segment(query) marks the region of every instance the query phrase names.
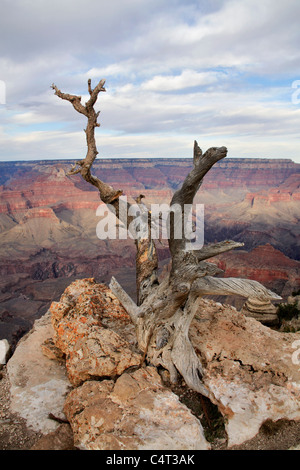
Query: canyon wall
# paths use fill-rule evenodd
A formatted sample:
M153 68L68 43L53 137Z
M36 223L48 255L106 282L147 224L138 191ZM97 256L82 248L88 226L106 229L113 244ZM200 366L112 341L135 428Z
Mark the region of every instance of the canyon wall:
M50 301L59 297L66 286L75 278L94 277L100 282L108 282L113 273L131 295L135 297L135 249L133 240L98 240L95 228L99 220L95 212L100 203L98 192L77 175L71 177L66 175L73 162L65 161L16 162L0 162L0 339L5 337L15 342L31 326L34 319L46 312ZM299 286L300 232L298 228L300 217L300 165L288 159L277 160L265 159L227 159L214 166L206 176L195 201L205 205L205 243L219 241L228 238L245 242L245 249L225 256L217 260L225 271L225 276L249 277L261 282L284 296L288 295ZM99 159L94 163L94 172L100 179L124 191L130 200L140 194L145 195L145 204L170 202L173 193L192 167L192 159ZM157 243L161 265L167 264L169 256L167 242Z

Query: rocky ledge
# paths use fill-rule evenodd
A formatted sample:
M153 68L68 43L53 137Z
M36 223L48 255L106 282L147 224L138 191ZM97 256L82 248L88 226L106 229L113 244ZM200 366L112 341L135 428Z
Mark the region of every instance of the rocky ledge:
M142 352L137 348L133 326L126 312L110 290L104 284L97 284L92 278L73 282L66 290L58 302L53 302L48 313L35 322L33 329L21 340L7 365L11 397L10 410L25 421L29 429L44 436L32 448L65 448L66 444L59 444L63 435L69 443L71 434L75 448L92 450L183 449L192 450L213 448L204 435L201 416L196 416L166 384L165 375L149 364L141 364ZM300 361L298 356L300 334L277 332L238 312L235 308L202 299L190 330L191 341L204 366L203 380L209 392L209 398L223 416L228 448L244 443L257 435L265 422L278 422L284 419L297 424L300 420ZM292 445L299 444L297 438Z

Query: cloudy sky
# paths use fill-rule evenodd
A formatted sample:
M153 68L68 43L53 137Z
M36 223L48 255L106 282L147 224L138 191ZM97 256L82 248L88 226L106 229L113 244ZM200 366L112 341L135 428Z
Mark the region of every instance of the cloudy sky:
M101 127L96 130L99 157L191 157L195 138L204 150L212 146L228 146L228 157L291 158L300 164L300 0L37 0L0 0L0 160L79 159L85 157L85 118L74 111L71 105L54 95L50 85L54 82L62 91L81 95L83 103L87 100L87 80L91 77L94 87L102 77L106 79L106 93L100 93L97 105Z

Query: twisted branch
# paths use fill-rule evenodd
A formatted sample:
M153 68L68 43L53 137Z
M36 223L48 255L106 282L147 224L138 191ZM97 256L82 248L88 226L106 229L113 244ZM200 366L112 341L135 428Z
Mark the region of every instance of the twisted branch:
M124 192L120 189L115 189L111 186L105 183L95 176L91 174L91 168L98 154L95 137L95 128L101 126L97 121L100 111L96 112L94 106L97 100L99 93L107 91L104 89L105 79L100 80L94 89L91 87L91 79L88 79L88 85L89 99L84 106L81 102L81 96L73 95L64 93L59 90L56 85L52 84L51 88L55 91L55 95L62 99L70 102L76 111L86 116L88 120L86 129L85 130L87 146L87 153L85 159L76 162L69 171L69 175L75 175L80 173L83 179L97 188L100 195L100 199L106 204L113 207L116 217L128 228L134 218L129 214L131 205L120 199L120 197ZM136 259L137 273L137 288L138 304L141 304L149 293L152 285L158 283L157 276L158 261L155 244L151 238L151 231L150 229L148 239L136 240L137 255ZM141 207L141 211L147 206L141 205L142 194L137 202Z

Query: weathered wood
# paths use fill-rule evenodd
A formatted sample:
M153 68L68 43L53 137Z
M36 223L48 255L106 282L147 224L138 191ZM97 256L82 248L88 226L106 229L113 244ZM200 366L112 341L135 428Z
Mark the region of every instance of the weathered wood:
M137 322L139 310L138 307L128 294L127 294L114 277L112 276L109 286L113 293L118 299L125 309L131 318L132 321L135 325Z
M196 353L189 339L189 331L190 325L197 311L199 298L196 297L192 294L190 294L189 299L184 309L184 313L177 312L178 322L177 320L175 331L175 336L171 353L172 360L177 369L184 378L188 386L203 395L208 396L208 391L204 386L202 381L203 373L203 368L199 358Z
M215 244L211 244L204 246L203 246L201 250L196 250L194 251L194 255L196 256L199 261L211 258L225 252L230 251L236 248L240 248L244 246L244 243L241 243L230 240L226 240Z
M84 106L81 102L81 96L68 94L61 92L53 83L52 88L57 96L62 99L70 102L76 111L87 117L87 126L85 130L87 146L87 153L84 159L76 162L68 174L72 175L80 173L84 180L96 187L99 192L100 198L109 208L113 208L114 213L119 220L128 228L134 219L130 213L131 204L119 199L123 192L121 189L116 189L91 174L91 168L98 154L95 136L95 128L101 126L97 121L100 112L95 111L94 106L97 100L99 93L107 91L104 89L105 79L100 80L94 89L92 89L90 78L88 81L88 89L90 97ZM136 270L137 298L138 304L141 304L149 293L152 286L158 283L157 277L158 261L156 247L151 237L151 229L146 239L136 239L137 256L136 257ZM145 205L140 204L141 211L145 209ZM138 202L141 203L141 197Z
M222 270L214 264L203 261L222 253L242 247L243 243L234 242L230 240L204 246L199 250L189 251L185 234L186 222L184 217L185 205L191 205L205 175L215 163L227 156L226 147L213 147L203 153L195 140L194 145L193 168L186 177L181 187L173 195L170 206L176 206L181 211L182 231L183 237L175 238L175 217L170 213L170 231L169 246L172 258L172 268L170 274L159 285L157 276L158 262L156 246L151 238L151 223L149 210L142 201L142 194L136 198L137 208L147 222L139 229L133 213L136 208L121 198L122 190L115 189L91 174L91 168L98 153L95 138L95 128L100 126L97 120L99 113L93 110L99 93L104 91L105 80L101 80L93 90L90 79L88 83L89 100L83 105L79 96L62 93L56 86L52 85L56 95L72 104L75 110L87 117L88 121L85 131L88 150L85 159L76 162L69 174L80 174L88 182L98 188L101 200L106 203L120 221L127 229L131 230L137 249L136 260L137 304L133 301L113 276L109 286L130 316L136 330L138 345L147 361L156 366L161 366L169 370L171 382L176 382L178 373L182 375L188 386L206 396L207 392L202 382L202 364L189 339L189 329L198 307L200 296L213 294L222 295L236 295L255 298L277 300L282 298L255 281L243 279L212 277L221 274Z
M194 198L202 183L203 178L216 162L226 157L227 153L226 147L213 147L209 149L203 154L196 141L194 143L194 156L193 160L194 164L193 168L186 177L180 189L177 190L174 194L171 201L171 206L178 204L182 209L183 214L184 212L184 206L188 205L192 205ZM171 235L169 241L169 246L172 256L173 264L180 264L181 262L180 256L178 257L179 252L186 250L186 241L185 236L178 240L174 236L174 218L171 216ZM185 234L185 228L183 225L182 229L182 233ZM182 221L184 221L184 217L182 217Z
M193 293L201 296L204 295L238 295L247 298L251 297L258 298L262 300L281 300L280 296L268 289L258 282L253 280L234 278L214 278L210 276L208 276L196 280L192 288Z

